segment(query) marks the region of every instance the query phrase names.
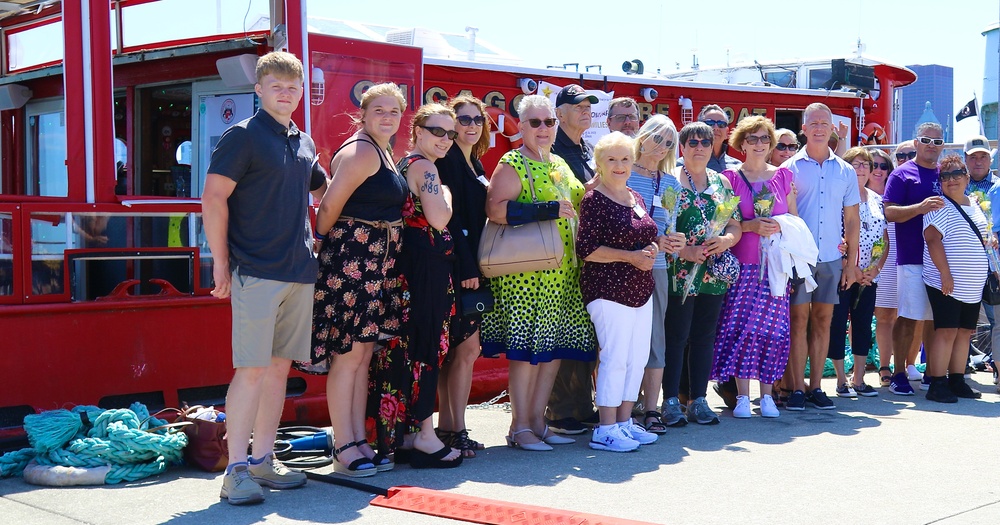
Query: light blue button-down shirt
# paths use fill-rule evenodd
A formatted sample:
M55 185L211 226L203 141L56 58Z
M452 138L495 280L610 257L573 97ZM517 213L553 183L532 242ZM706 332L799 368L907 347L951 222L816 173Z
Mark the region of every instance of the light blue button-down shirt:
M797 193L796 202L798 213L810 230L819 249L818 263L840 260L841 254L838 248L843 236L843 208L860 204L860 197L856 173L852 166L838 157L830 150L828 159L820 163L809 157L804 147L782 165L792 171L795 175L794 182Z

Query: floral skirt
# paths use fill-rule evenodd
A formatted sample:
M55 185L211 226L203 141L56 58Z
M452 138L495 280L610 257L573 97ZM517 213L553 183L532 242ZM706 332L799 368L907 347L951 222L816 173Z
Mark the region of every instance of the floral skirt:
M714 350L714 358L711 378L725 382L731 377L760 380L765 383L772 383L782 376L787 363L790 345L789 296L775 297L771 295L766 273L762 281L759 277L759 264L741 264L740 278L725 297L718 325Z
M350 351L353 343L366 343L378 341L380 334L396 335L400 332L402 309L402 288L397 259L402 243L402 226L381 224L377 225L354 219L343 219L337 222L322 242L319 255L319 269L314 298L311 357L311 363L296 362L295 368L307 373L324 374L328 372L330 358L335 354L344 354Z

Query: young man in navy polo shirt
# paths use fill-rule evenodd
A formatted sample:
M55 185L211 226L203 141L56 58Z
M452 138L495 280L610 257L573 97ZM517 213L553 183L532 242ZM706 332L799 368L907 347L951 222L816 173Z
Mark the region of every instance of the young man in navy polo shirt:
M232 297L232 350L235 373L226 398L229 461L220 496L235 505L263 501L262 485L278 489L303 487L306 475L289 470L273 457L273 444L284 402L287 377L292 360L309 360L313 289L318 271L305 221L310 190L320 199L326 186L323 177L314 177L315 143L290 120L303 95L303 71L301 62L293 55L274 51L257 60L255 90L262 108L251 118L234 125L224 133L212 155L202 199L204 227L214 260L214 288L211 294L220 299ZM252 456L248 458L247 450L252 433L254 438Z

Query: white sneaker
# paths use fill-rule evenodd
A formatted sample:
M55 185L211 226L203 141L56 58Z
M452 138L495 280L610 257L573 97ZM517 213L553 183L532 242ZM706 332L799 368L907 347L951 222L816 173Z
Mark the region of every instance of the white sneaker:
M916 368L914 365L907 365L906 369L907 377L908 381L917 381L922 380L923 376Z
M631 418L625 422L618 423L618 425L623 431L624 435L638 442L642 445L646 445L651 444L657 441L658 435L648 431L643 427L637 424L631 419Z
M733 416L736 418L751 418L751 409L749 397L745 395L738 395L736 399L736 406L733 410Z
M597 450L603 450L615 452L630 452L639 448L640 442L626 436L622 429L617 424L611 426L606 430L602 431L602 427L598 427L594 430L592 438L589 444L590 448Z
M779 417L780 413L771 395L763 395L760 400L760 412L762 417L769 418L775 418Z

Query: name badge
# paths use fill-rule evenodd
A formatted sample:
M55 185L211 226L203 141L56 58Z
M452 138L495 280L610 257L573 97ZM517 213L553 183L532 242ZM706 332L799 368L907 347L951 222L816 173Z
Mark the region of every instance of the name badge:
M489 187L489 182L484 175L478 175L477 179L483 186L488 187Z
M645 217L646 213L644 209L640 204L636 203L633 208L633 209L636 214L640 219L644 217Z
M653 208L660 207L662 207L662 195L654 195L652 204Z

